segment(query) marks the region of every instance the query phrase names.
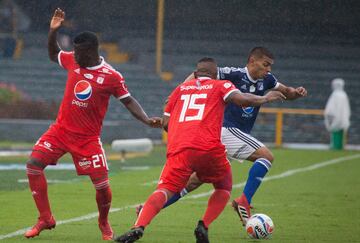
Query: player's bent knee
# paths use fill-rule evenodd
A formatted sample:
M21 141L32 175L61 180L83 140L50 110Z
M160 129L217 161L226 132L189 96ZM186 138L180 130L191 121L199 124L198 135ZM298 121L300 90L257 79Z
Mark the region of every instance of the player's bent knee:
M31 167L35 167L39 168L43 170L46 166L46 165L42 163L42 162L35 158L31 157L30 157L28 161L26 162L26 166L29 167L29 166Z
M273 163L274 159L274 157L271 151L269 150L268 149L268 153L266 157L265 158L271 163Z
M213 183L214 188L217 190L225 190L230 192L231 194L232 188L232 173L230 170L223 178L223 179L215 183Z
M260 149L256 150L254 154L252 156L254 162L256 159L263 158L267 160L271 163L273 163L274 159L274 157L271 151L266 147L261 147Z

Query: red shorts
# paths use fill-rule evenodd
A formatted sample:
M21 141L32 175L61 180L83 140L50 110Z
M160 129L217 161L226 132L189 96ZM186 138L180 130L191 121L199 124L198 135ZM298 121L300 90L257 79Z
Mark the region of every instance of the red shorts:
M196 172L199 179L205 183L219 183L227 176L231 176L231 167L229 162L227 159L225 150L223 148L209 151L203 151L187 149L179 153L168 158L161 174L157 189L165 188L173 192L180 192L186 185L190 176L194 172ZM227 178L230 183L231 185L232 178Z
M109 171L104 151L101 143L100 138L77 135L63 129L56 125L52 125L39 139L34 146L31 155L31 157L36 159L44 165L56 165L59 158L63 156L65 153L69 152L72 156L76 169L78 175L87 175L95 173L101 173Z

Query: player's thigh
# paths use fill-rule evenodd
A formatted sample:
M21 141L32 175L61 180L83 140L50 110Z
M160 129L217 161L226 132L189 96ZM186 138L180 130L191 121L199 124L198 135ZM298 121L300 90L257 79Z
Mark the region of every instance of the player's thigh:
M204 183L200 181L195 172L190 176L190 177L186 185L186 189L189 193L190 192L194 190L203 184Z
M28 163L40 167L44 168L48 165L56 165L59 158L63 156L67 152L65 147L58 137L58 135L55 130L51 128L41 136L38 140L33 147Z
M182 153L180 153L175 155L168 158L165 164L161 173L157 188L160 189L166 189L174 193L179 192L185 187L189 179L193 172L191 168L188 165L186 156Z
M221 141L225 146L228 156L233 159L240 160L250 159L251 155L261 148L266 148L264 144L252 136L241 131L240 129L232 127L222 127Z
M193 150L189 155L189 161L193 170L195 171L197 176L199 180L205 183L213 183L221 179L226 176L231 168L230 164L227 158L225 150L222 147L221 149L217 149L209 151L201 151Z
M90 139L86 142L82 141L81 144L75 144L69 145L74 164L78 175L104 174L107 174L108 166L106 156L100 140L96 139Z

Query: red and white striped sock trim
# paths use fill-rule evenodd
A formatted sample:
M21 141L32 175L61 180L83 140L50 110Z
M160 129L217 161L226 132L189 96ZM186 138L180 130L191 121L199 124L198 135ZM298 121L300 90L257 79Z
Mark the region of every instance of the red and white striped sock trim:
M96 190L101 190L109 187L109 181L108 179L99 183L95 183L94 186Z
M43 170L41 168L37 169L31 168L27 166L26 171L27 174L30 175L41 175L43 174Z
M164 191L160 189L156 190L155 190L153 194L154 194L159 192L164 194L165 198L165 202L169 201L168 200L167 193Z

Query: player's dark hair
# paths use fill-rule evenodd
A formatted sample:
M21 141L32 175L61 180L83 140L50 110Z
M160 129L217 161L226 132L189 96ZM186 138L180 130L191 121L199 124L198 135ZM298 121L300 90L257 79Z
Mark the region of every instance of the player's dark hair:
M274 59L275 58L272 52L267 49L268 48L263 47L259 46L261 47L254 47L250 52L248 58L248 62L250 59L250 57L255 57L260 58L264 56L268 57L272 59Z
M207 62L216 63L215 59L208 57L204 57L202 58L197 62L199 63L203 62Z
M75 36L73 42L76 45L90 47L98 47L99 45L98 39L95 33L88 31L84 31Z
M217 66L215 59L208 57L203 57L205 58L201 58L197 63L197 68L194 74L196 78L199 76L211 77L215 75L216 78L216 73L213 72L210 67L209 64L203 64L206 63L210 63L213 65Z

